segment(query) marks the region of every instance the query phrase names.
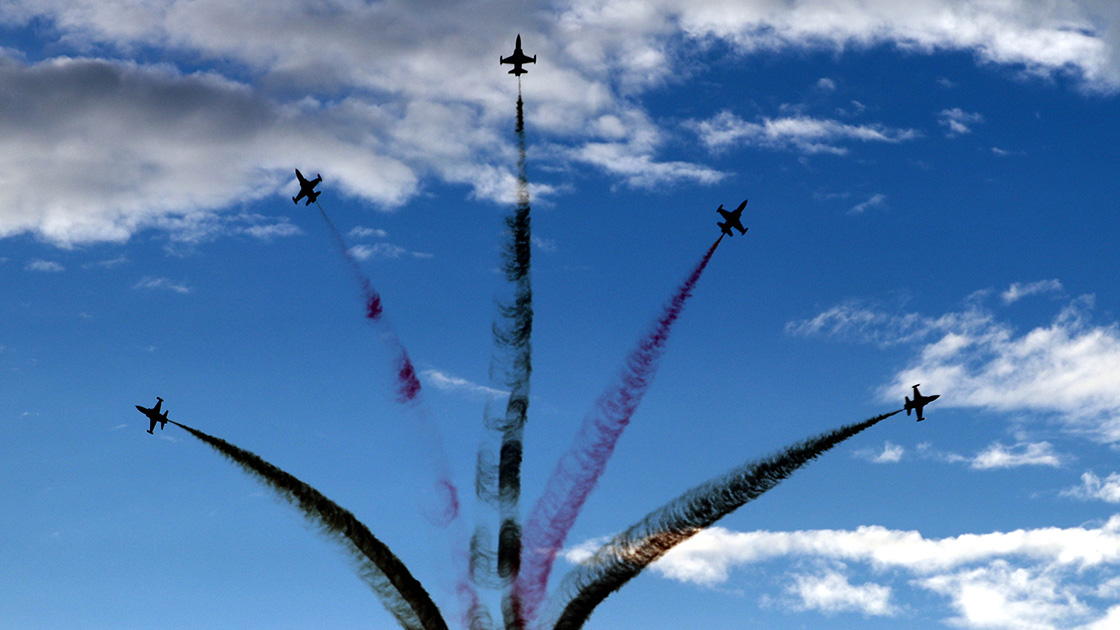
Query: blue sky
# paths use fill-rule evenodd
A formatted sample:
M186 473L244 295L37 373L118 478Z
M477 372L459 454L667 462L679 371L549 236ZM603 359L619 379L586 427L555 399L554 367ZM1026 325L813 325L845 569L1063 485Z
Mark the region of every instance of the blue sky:
M136 406L162 396L172 418L260 454L351 510L403 559L457 628L461 612L454 588L470 529L498 518L470 494L488 395L495 299L508 294L498 269L506 215L516 197L515 79L495 62L521 33L526 53L539 58L522 79L533 205L534 373L525 442L523 511L527 510L588 412L670 296L718 235L716 208L751 199L743 216L749 233L722 241L673 333L656 378L569 538L552 584L599 542L695 484L808 436L900 407L913 382L940 396L921 425L901 414L848 441L659 562L600 606L587 628L963 628L981 630L1103 630L1120 626L1120 301L1115 287L1120 110L1120 14L1110 2L821 2L307 3L289 0L238 9L226 2L21 1L0 5L0 181L9 198L0 211L0 558L0 628L213 628L396 627L338 550L271 493L175 426L150 437ZM321 202L384 300L386 317L418 368L424 388L418 406L396 404L384 329L366 323L354 278L315 209L292 205L294 167L323 177ZM434 471L446 464L463 495L463 515L447 529L431 525Z

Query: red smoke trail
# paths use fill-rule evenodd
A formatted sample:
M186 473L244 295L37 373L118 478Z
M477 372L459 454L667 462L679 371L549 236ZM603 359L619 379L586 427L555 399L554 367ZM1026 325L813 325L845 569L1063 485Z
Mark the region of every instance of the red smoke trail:
M382 337L391 355L395 357L393 361L393 375L397 402L406 405L418 403L422 387L408 353L395 331L383 315L383 307L380 295L362 269L343 236L318 202L315 203L331 234L358 281L365 299L365 317L382 328ZM457 518L460 507L457 488L451 480L445 452L436 430L424 411L419 413L420 434L430 437L427 452L437 453L437 471L436 494L440 501L439 514L429 515L429 519L436 525L445 526Z
M344 257L349 264L361 287L365 300L365 317L373 322L380 322L387 326L382 318L383 308L380 293L374 289L370 280L363 272L357 260L342 235L318 202L315 203L329 230ZM394 364L394 375L396 382L397 401L403 404L414 402L421 390L421 385L417 377L415 369L405 348L391 327L386 327L386 343L391 347L391 351L396 357Z
M347 243L332 221L316 200L316 205L329 230L334 238L343 256L349 264L359 283L365 297L366 311L366 317L373 321L379 320L383 311L380 294L375 290L367 276L363 273L357 260L353 255Z
M548 579L556 553L562 546L586 499L602 474L620 436L626 427L652 381L673 325L722 239L721 234L677 291L652 330L629 355L618 383L600 397L591 413L587 416L573 445L561 459L547 483L544 491L527 519L522 538L522 562L521 571L514 585L515 597L520 603L524 621L531 621L545 595Z

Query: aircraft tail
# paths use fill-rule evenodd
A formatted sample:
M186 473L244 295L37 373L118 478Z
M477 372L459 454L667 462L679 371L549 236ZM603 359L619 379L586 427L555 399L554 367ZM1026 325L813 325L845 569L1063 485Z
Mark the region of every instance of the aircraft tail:
M308 193L307 197L308 199L305 205L310 205L310 203L316 202L317 198L321 193L321 191L317 192Z
M733 235L731 230L727 224L722 222L718 222L716 226L720 227L723 233L729 236Z
M904 407L908 416L911 415L911 411L913 408L913 404L909 397L904 397L905 402Z

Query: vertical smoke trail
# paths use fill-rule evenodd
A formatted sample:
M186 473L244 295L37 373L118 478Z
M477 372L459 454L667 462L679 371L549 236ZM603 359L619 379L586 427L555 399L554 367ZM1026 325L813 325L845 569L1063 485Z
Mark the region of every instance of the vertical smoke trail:
M498 468L498 488L500 523L498 539L498 576L511 581L516 580L520 571L521 545L522 540L518 509L521 486L521 465L524 427L527 417L531 371L531 338L533 318L531 277L530 273L531 241L530 203L525 154L524 112L519 80L519 91L517 103L516 131L518 142L518 199L514 213L505 219L512 238L504 250L504 269L507 280L514 286L513 301L501 308L506 327L494 329L496 343L513 354L506 371L506 384L510 390L503 426ZM503 614L507 628L518 629L523 626L517 592L509 592L503 604Z
M722 239L722 234L713 244L676 292L653 328L629 354L618 383L605 392L585 419L572 447L562 457L527 519L524 539L523 570L514 588L521 602L525 619L531 620L544 597L551 568L557 552L562 546L584 503L603 472L621 434L626 427L652 381L673 325Z
M556 617L540 627L555 630L576 630L581 628L597 605L673 547L774 487L798 469L837 445L902 410L897 410L855 424L851 424L793 445L774 455L747 463L717 478L700 485L654 511L600 548L591 559L569 574L558 591L573 594Z
M174 421L170 421L193 435L239 466L246 472L267 484L283 499L298 508L307 519L317 524L325 535L342 545L356 562L359 575L372 588L388 611L395 616L401 626L409 630L447 630L447 626L435 604L422 586L410 573L402 562L351 513L337 505L312 487L254 454L220 439Z
M530 269L531 249L530 199L525 156L524 110L519 81L516 122L518 149L517 206L505 220L510 237L502 252L504 275L513 288L513 298L498 307L500 318L491 326L497 353L491 364L492 379L501 369L504 385L510 390L504 413L496 417L488 404L485 416L488 429L500 434L500 446L497 455L486 448L480 448L476 470L476 494L481 501L496 505L500 519L495 568L488 567L493 558L487 550L491 535L485 526L477 525L472 542L472 582L489 586L497 579L499 585L511 583L518 576L521 553L521 532L518 510L524 426L527 416L531 371L531 339L533 316ZM505 627L512 630L523 627L518 603L511 593L506 593L502 606Z

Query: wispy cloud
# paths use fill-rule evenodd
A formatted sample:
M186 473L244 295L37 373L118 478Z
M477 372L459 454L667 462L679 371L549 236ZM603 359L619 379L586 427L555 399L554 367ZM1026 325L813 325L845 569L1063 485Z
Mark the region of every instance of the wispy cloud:
M948 128L947 136L951 137L971 133L971 126L984 121L982 114L966 112L959 108L946 109L942 110L938 115L940 125Z
M1060 495L1086 500L1100 500L1111 503L1120 503L1120 473L1110 473L1106 478L1102 479L1092 472L1087 470L1081 477L1082 484L1062 491Z
M532 244L542 251L548 253L555 253L557 250L557 245L554 240L541 238L537 236L532 236L531 238Z
M999 442L994 443L970 460L970 466L974 469L981 470L1015 468L1025 466L1035 466L1062 467L1062 457L1055 453L1052 444L1044 441L1032 443L1021 443L1008 447Z
M432 258L434 255L430 253L418 252L412 252L400 246L389 243L382 242L371 245L361 244L351 247L349 251L352 256L358 260L381 259L399 259L403 257L420 258L425 259Z
M913 313L892 313L849 302L833 307L812 318L790 322L786 331L796 335L834 337L886 346L911 343L920 344L916 358L878 391L883 400L898 400L908 392L911 384L921 382L941 394L937 407L979 408L1000 412L1027 412L1058 420L1069 432L1109 443L1120 441L1120 323L1092 324L1093 296L1083 296L1069 301L1051 323L1020 332L974 301L966 309L934 317Z
M364 227L359 225L351 229L347 234L351 238L387 238L388 234L385 230L381 229Z
M1044 293L1057 292L1061 292L1063 289L1061 282L1055 278L1050 280L1044 280L1031 283L1014 283L1005 291L1000 296L1005 304L1011 304L1025 297Z
M133 287L133 289L155 289L168 290L183 294L191 293L193 289L181 283L176 283L167 278L159 277L145 276L138 281Z
M32 271L50 273L58 273L64 271L65 267L60 263L53 261L48 261L40 259L32 259L24 266L25 270Z
M796 597L798 601L796 607L802 610L816 610L829 614L841 612L860 612L867 616L895 616L898 611L890 602L892 588L872 583L857 585L851 584L846 576L837 571L827 571L819 575L805 574L793 576L793 584L787 587L786 592Z
M299 235L304 232L297 226L285 220L277 223L258 225L253 225L243 228L243 233L258 239L267 241L277 238Z
M856 456L874 463L896 463L900 462L905 452L905 448L889 441L886 441L881 452L870 449L861 449L855 452Z
M792 117L776 118L763 117L757 122L749 122L726 110L708 120L688 122L687 126L696 132L702 142L711 150L717 151L740 145L797 151L808 154L826 153L843 156L849 151L839 143L851 141L897 143L918 137L918 132L911 129L895 129L878 124L866 125L849 125L835 120L814 118L800 115Z
M423 378L436 389L447 392L462 392L476 398L485 399L491 397L499 397L508 396L510 392L477 384L462 378L434 369L427 369L420 372Z
M882 208L886 206L886 195L877 192L865 201L855 205L848 212L848 214L859 215L857 214L862 214L869 209L878 208Z
M82 264L82 268L93 268L112 269L129 263L130 261L126 256L122 255L115 258Z

